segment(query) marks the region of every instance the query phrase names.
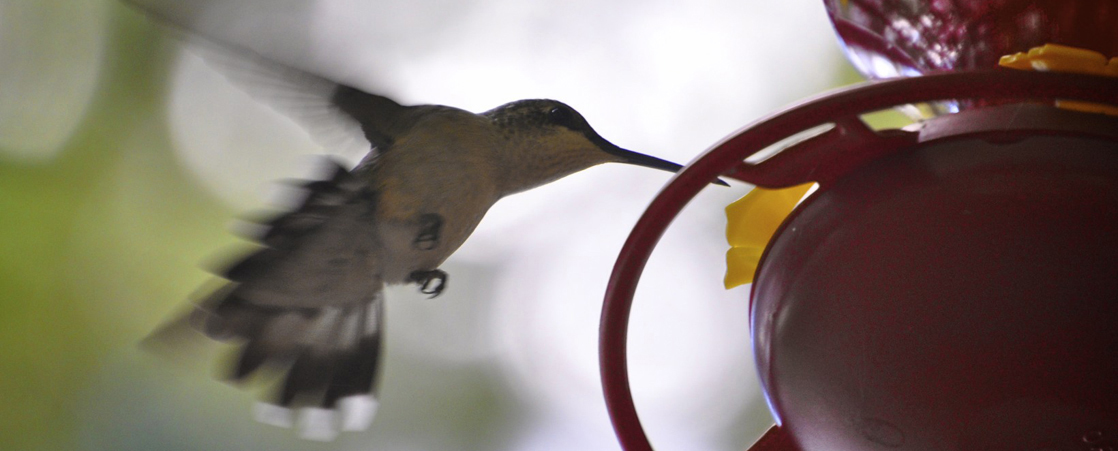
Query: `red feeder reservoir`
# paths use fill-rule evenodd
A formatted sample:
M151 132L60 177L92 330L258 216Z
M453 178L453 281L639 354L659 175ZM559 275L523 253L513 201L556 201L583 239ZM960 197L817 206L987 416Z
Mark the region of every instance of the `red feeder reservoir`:
M1101 113L1118 106L1118 79L1100 75L1019 71L985 66L991 52L1002 55L1049 43L1079 46L1071 52L1114 52L1118 38L1118 3L1091 1L902 2L827 0L826 4L846 45L869 67L904 68L896 73L925 73L855 87L800 104L742 129L679 173L651 204L623 247L607 292L602 321L601 359L605 394L620 441L627 450L650 450L629 395L625 359L625 332L630 303L645 261L669 222L695 194L720 174L766 188L783 188L814 182L819 187L784 220L769 242L752 278L751 319L756 366L777 425L750 449L757 451L889 450L1118 451L1118 117ZM871 130L860 118L865 114L911 103L937 105L940 113L901 130ZM775 142L823 126L826 130L755 164L743 162ZM952 29L967 31L940 38L898 32L903 17L918 32ZM933 65L927 49L954 49L957 60L949 65ZM1061 65L1041 54L1003 64Z

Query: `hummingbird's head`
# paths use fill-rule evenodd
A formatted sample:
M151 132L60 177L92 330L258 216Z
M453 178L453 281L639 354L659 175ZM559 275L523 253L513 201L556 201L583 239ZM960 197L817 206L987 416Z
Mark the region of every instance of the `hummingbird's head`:
M682 167L678 164L624 149L611 143L600 136L576 110L559 101L543 99L529 99L509 103L481 114L493 122L510 142L509 150L511 154L506 159L511 166L508 172L524 179L512 183L517 191L541 185L578 171L603 163L617 162L676 172Z

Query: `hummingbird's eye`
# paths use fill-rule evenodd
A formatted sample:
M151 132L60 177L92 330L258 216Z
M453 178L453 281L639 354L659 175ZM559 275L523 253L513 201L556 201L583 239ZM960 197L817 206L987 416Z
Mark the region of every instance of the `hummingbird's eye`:
M548 119L551 123L564 126L570 128L574 128L575 117L573 111L569 108L559 107L555 107L548 111Z

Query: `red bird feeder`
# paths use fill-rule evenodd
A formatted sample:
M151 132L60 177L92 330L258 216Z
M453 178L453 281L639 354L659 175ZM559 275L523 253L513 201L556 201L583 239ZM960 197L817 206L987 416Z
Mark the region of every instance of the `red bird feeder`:
M1118 3L1094 1L937 1L914 7L911 1L826 1L840 35L863 61L885 60L907 71L967 69L878 82L830 94L788 109L743 129L706 153L678 174L652 202L623 247L607 290L601 328L601 364L605 395L618 437L626 450L650 450L628 391L625 338L629 309L639 276L654 245L673 218L712 178L722 175L770 189L816 182L820 188L793 211L772 237L755 272L750 313L756 366L777 423L751 451L890 450L1118 451L1118 117L1058 107L1103 111L1118 106L1118 79L1095 75L982 69L991 52L1014 52L1045 43L1073 44L1113 54L1118 38ZM903 130L873 131L862 122L860 115L902 105L934 102L963 109L928 119ZM829 123L830 129L754 164L743 161L782 139ZM903 16L926 32L950 29L961 31L937 41L895 31ZM917 52L951 47L958 60L938 65Z

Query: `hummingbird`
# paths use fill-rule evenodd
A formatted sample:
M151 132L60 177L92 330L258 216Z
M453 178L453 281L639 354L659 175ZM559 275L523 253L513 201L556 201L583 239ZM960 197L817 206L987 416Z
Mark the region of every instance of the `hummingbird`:
M261 421L291 426L293 409L300 409L300 422L312 430L308 438L331 438L332 431L366 429L376 406L375 391L384 318L384 286L414 283L422 293L436 297L448 287L448 274L439 268L469 237L490 207L503 197L537 187L602 163L623 163L676 173L681 165L622 148L601 137L578 111L560 101L545 99L517 100L478 114L444 105L403 105L387 97L274 61L246 48L218 42L227 58L218 65L235 67L229 75L250 93L266 86L277 110L289 112L314 135L325 129L342 132L361 143L368 154L352 169L335 162L327 178L301 184L306 196L298 206L263 223L263 231L254 237L259 246L219 272L223 284L194 304L190 312L154 333L153 337L185 324L214 340L234 343L239 346L229 370L229 380L242 383L268 367L284 374L274 399L258 408ZM168 20L139 5L133 5L162 22Z

